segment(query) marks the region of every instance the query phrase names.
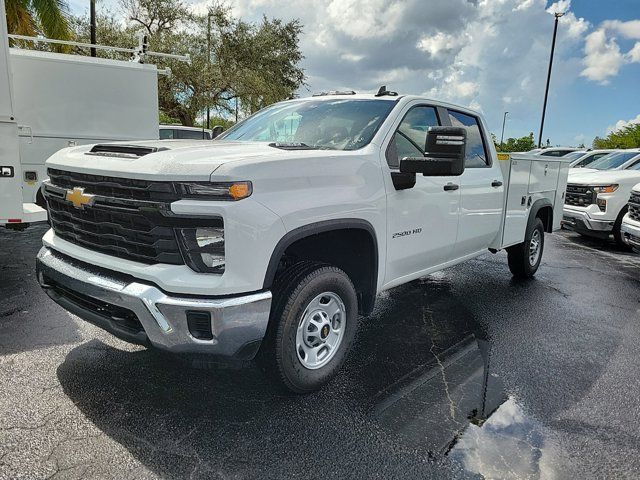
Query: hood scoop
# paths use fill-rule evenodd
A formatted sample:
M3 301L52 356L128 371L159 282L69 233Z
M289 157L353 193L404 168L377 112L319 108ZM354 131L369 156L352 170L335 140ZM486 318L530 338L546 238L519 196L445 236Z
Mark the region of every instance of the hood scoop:
M138 158L153 153L169 149L165 147L143 146L134 145L112 144L98 144L90 148L92 149L84 154L89 155L114 157L127 158Z

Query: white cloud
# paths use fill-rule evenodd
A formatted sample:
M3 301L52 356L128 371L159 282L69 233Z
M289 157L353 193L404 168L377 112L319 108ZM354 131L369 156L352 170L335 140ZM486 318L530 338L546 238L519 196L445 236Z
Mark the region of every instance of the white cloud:
M355 38L377 38L387 36L395 32L403 15L406 2L396 1L390 2L386 0L333 0L327 5L326 12L334 28Z
M608 20L603 22L597 30L587 36L585 47L585 57L583 61L585 67L581 75L591 80L604 84L609 83L609 78L617 75L624 64L636 62L640 62L640 42L636 43L628 52L623 53L614 35L617 34L627 39L640 39L640 20L636 20L624 22L616 20Z
M640 20L634 20L625 22L617 20L608 20L602 23L602 27L604 28L618 33L624 37L630 39L640 39Z
M458 50L469 41L468 34L458 35L446 34L442 32L439 32L434 35L426 35L420 38L417 44L418 49L428 53L433 57L445 55Z
M640 63L640 42L637 42L631 50L627 53L627 57L630 62L633 62Z
M615 125L607 127L607 134L617 131L627 126L634 124L640 124L640 115L639 113L636 117L629 120L619 120Z
M610 77L616 76L624 63L625 59L615 38L608 38L605 29L599 29L588 35L585 44L585 55L584 61L585 68L580 74L587 78L604 84L608 83Z
M528 119L539 115L546 77L553 20L546 8L569 10L570 1L562 0L547 7L548 0L409 0L299 0L292 2L277 0L230 0L235 14L246 20L259 20L264 15L286 19L299 18L304 26L301 44L310 92L346 88L362 91L374 91L383 84L396 91L409 94L427 93L434 98L483 109L491 125L499 125L505 109L513 111L514 118ZM580 51L589 28L588 22L569 11L560 21L553 73L553 92L575 81L582 69Z

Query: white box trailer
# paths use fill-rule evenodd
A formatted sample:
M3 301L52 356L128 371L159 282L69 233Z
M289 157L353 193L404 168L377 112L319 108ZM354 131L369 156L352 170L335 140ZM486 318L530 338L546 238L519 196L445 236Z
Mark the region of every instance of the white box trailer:
M45 161L56 151L70 146L121 141L135 141L159 139L157 76L160 72L155 65L144 63L147 56L171 58L189 62L189 56L175 55L147 51L146 37L141 37L139 46L129 49L7 34L4 0L0 0L0 149L1 182L0 187L0 224L13 223L16 227L29 222L46 220L46 212L35 205L45 206L39 186L47 176ZM114 51L131 55L133 61L124 61L13 48L9 48L8 37L28 42L60 44Z
M19 145L23 174L23 202L38 202L39 186L46 177L45 161L53 153L68 146L119 141L134 141L148 139L158 139L159 127L156 65L10 48L10 59L13 76L14 106L19 132Z
M7 34L7 28L4 13L4 0L0 0L0 7L2 14L0 21L0 225L12 224L17 225L26 223L46 220L46 211L33 203L23 203L22 186L22 173L20 161L19 147L18 124L14 110L13 86Z

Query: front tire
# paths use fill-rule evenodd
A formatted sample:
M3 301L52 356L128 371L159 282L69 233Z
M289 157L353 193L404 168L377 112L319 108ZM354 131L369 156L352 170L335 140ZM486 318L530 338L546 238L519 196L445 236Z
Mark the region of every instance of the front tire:
M621 229L623 217L624 217L628 210L628 208L624 208L620 213L617 218L614 224L612 233L616 244L621 250L626 251L630 251L633 249L628 245L627 245L623 238L623 235Z
M538 269L541 262L544 246L544 226L541 219L537 217L529 222L525 234L525 238L523 243L507 248L508 260L509 269L515 278L529 278L533 277Z
M276 279L269 328L258 359L268 374L289 391L302 394L318 390L332 379L342 366L356 334L358 315L357 296L353 284L344 271L332 266L308 262L291 266Z

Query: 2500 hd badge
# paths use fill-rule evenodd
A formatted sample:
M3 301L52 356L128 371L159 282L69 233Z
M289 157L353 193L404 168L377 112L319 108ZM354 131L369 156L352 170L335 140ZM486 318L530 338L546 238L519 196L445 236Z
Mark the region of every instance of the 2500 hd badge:
M393 233L392 235L392 239L393 239L410 235L419 234L422 232L422 228L416 228L412 230L406 230L401 232Z

